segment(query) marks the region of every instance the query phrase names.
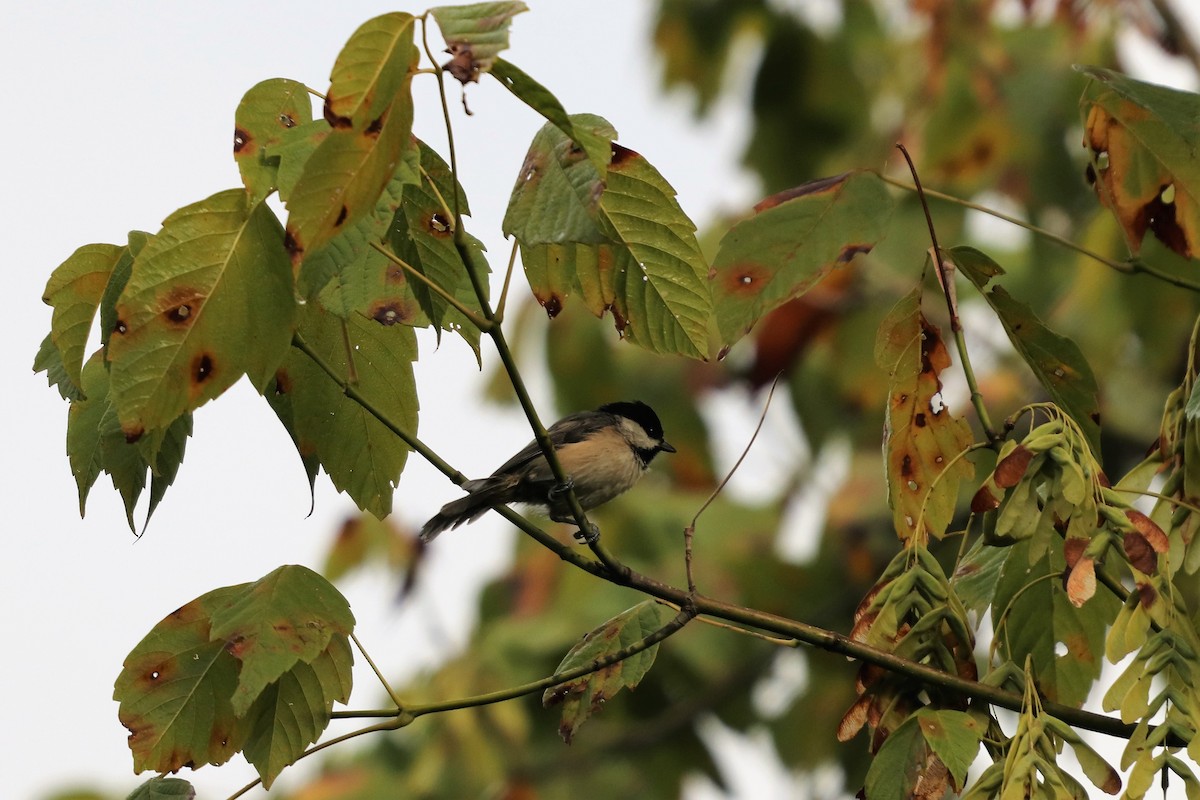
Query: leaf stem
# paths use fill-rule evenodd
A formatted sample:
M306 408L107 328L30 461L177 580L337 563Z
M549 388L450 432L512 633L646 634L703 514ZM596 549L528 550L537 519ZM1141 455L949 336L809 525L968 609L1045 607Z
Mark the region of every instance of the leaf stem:
M391 686L354 632L352 631L349 636L353 642L365 659L377 678L383 686L389 697L395 705L398 713L403 708L403 704L398 695Z
M987 439L994 448L998 446L1001 436L993 427L969 357L961 324L958 316L952 272L947 269L936 235L935 227L917 171L909 153L902 143L897 145L908 165L914 181L914 187L920 200L928 226L938 278L941 285L949 314L951 327L964 376L970 391L971 401Z

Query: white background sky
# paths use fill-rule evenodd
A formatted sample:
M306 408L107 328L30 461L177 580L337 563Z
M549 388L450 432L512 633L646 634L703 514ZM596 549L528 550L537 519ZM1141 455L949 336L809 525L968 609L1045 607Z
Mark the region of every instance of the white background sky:
M1 213L10 247L0 313L11 339L0 351L4 429L0 467L0 605L9 630L0 665L5 708L0 738L0 773L6 797L31 798L75 782L121 792L132 785L131 760L111 697L112 683L128 650L167 612L212 588L256 579L284 562L317 566L333 531L352 506L319 477L316 513L307 519L308 487L291 444L267 407L245 383L198 412L183 468L144 538L136 544L125 525L119 498L103 475L93 489L86 520L80 521L64 445L66 405L29 367L51 316L39 299L50 271L78 246L90 242L123 242L129 229L155 230L173 209L240 183L231 155L233 112L244 90L267 77L289 77L323 90L336 53L360 22L403 5L365 1L196 3L8 3L0 22L0 66L5 79ZM720 208L735 208L754 198L754 187L735 167L743 134L732 112L701 128L691 125L686 99L661 97L649 42L648 2L542 1L514 22L512 60L548 86L570 111L598 112L616 125L622 142L647 156L677 189L683 208L701 224ZM440 588L436 614L392 613L393 583L382 573L341 583L359 619L359 634L389 675L418 664L445 628L460 630L477 575L503 566L505 537L496 525L478 524L439 539L429 568ZM419 372L422 438L468 474L484 474L529 437L517 419L479 406L480 379L467 348L449 336L440 351L423 339ZM460 165L476 216L468 224L487 244L496 270L508 252L498 232L504 205L528 143L542 121L489 81L468 91L474 117L464 118L455 99ZM414 459L394 499L398 516L416 525L458 491ZM255 776L239 756L229 765L185 774L206 798L223 797ZM417 134L437 144L441 122L428 78L418 81ZM379 699L368 673L358 670L354 706L372 706ZM1156 79L1188 80L1156 71Z

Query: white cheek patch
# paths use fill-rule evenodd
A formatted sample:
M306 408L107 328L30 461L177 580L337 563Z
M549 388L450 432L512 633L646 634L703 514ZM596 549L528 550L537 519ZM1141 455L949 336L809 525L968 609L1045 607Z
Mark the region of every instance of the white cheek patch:
M620 423L620 427L622 434L629 442L634 447L646 450L657 448L659 442L651 438L639 424L627 419L622 419Z

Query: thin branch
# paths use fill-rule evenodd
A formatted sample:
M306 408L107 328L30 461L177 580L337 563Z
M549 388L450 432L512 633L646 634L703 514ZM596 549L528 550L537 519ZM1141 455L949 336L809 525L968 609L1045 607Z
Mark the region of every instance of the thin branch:
M1155 10L1163 24L1164 29L1163 44L1168 43L1176 48L1178 54L1187 59L1194 70L1200 71L1200 49L1192 38L1187 27L1180 18L1167 0L1150 0L1150 4Z
M1128 275L1143 274L1179 288L1200 292L1200 283L1179 275L1172 274L1144 262L1139 257L1125 260L1115 260L1080 245L1069 239L1021 219L973 202L931 189L922 188L926 196L983 213L1027 230L1040 237L1054 242L1116 271ZM901 189L916 192L917 186L876 172L884 182Z
M511 251L499 301L495 311L494 316L497 322L502 322L506 307L506 303L518 250L518 241L514 238L513 245Z
M995 447L1002 437L993 427L969 357L960 321L958 317L956 300L954 296L953 275L948 271L937 240L935 227L916 168L906 148L901 144L897 144L907 163L914 180L914 184L926 218L934 254L935 263L950 317L951 328L959 356L960 364L970 392L971 400L982 428L989 442Z
M389 697L395 705L397 711L401 710L404 704L391 686L354 632L351 632L350 637L367 662L377 678L383 686Z
M779 372L775 377L771 384L756 426L750 438L741 454L721 481L696 512L688 526L684 528L685 550L685 573L689 592L696 593L696 588L692 568L692 543L696 526L699 518L709 506L719 495L740 467L749 452L762 428L776 388L783 372Z

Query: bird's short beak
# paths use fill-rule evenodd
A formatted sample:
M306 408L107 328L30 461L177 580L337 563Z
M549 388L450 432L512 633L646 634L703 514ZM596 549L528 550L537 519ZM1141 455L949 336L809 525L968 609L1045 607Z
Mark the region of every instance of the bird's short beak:
M677 449L666 441L664 439L658 446L658 450L671 453L676 453Z

